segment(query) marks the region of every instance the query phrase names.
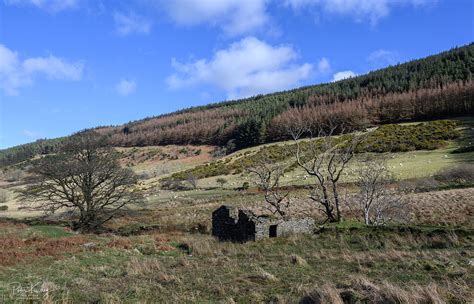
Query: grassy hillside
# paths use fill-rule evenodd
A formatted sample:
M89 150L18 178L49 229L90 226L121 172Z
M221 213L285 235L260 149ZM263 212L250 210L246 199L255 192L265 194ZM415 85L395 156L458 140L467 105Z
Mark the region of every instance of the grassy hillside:
M328 303L340 303L344 299L357 299L363 303L372 303L382 299L396 303L469 303L472 291L473 273L470 265L473 255L473 225L472 221L474 188L441 190L437 187L428 192L417 192L406 195L411 218L409 226L366 227L356 220L356 215L346 206L342 209L347 219L340 224L328 226L313 235L271 239L243 244L219 242L209 235L212 211L225 204L262 211L262 194L255 190L250 176L238 174L222 175L200 179L196 190L172 191L159 188L159 180L186 166L197 167L203 162L213 162L208 146L168 147L119 148L122 164L142 174L141 190L147 194L147 205L129 211L108 224L109 234L75 234L54 216L40 221L38 215L15 207L21 202L9 201L10 209L0 214L18 219L0 220L0 292L5 303L13 303L17 297L10 286L14 282L20 286L39 286L42 291L29 293L28 297L40 296L51 302L182 302L235 303L263 302L294 303L305 297L320 297ZM390 153L390 168L400 182L424 183L447 168L474 163L474 152L451 153L472 141L474 122L471 118L456 119L459 137L448 139L435 149ZM262 148L279 148L292 142L282 142L245 149L223 158L233 160L257 154ZM284 185L295 185L308 182L301 171L293 170L286 175ZM292 199L298 202L299 208L306 208L308 202L306 189L292 190ZM252 188L246 191L235 190L244 181L249 181ZM219 176L228 180L222 187L215 181ZM155 170L169 164L170 172L159 172ZM413 130L419 123L399 126ZM320 216L317 210L308 209L315 218ZM8 192L22 186L8 185ZM351 175L344 182L350 182Z
M109 137L112 145L119 147L132 147L176 144L181 145L186 144L222 146L224 153L247 147L286 139L288 135L286 131L288 124L303 119L304 123L318 125L330 118L340 123L344 123L356 129L375 124L464 115L474 110L474 84L472 77L474 70L474 43L459 48L421 59L371 72L365 75L332 83L304 87L292 90L187 109L177 112L136 121L119 126L99 127L93 129ZM0 166L21 162L37 155L53 152L60 147L63 138L51 140L43 140L7 149L0 150Z
M244 244L220 243L208 236L198 234L162 233L155 231L148 234L122 237L114 236L75 235L60 227L29 226L0 222L0 247L5 248L0 254L0 294L4 295L3 303L17 303L18 296L13 292L9 283L14 282L19 286L38 286L38 296L45 297L45 302L130 303L140 302L145 303L296 303L305 296L322 297L324 303L343 303L341 298L358 299L363 303L397 303L470 303L473 274L467 260L472 254L472 238L469 231L460 229L410 228L371 229L356 226L336 227L325 232L311 236L282 239L272 239ZM35 296L34 291L27 290L29 297Z
M472 218L474 211L472 185L455 183L446 173L450 169L474 164L474 152L468 151L474 141L474 121L472 116L445 121L419 122L383 126L368 132L386 140L384 145L394 150L387 153L390 171L395 174L397 183L411 189L405 196L410 217L409 224L383 227L368 227L361 224L356 213L344 203L343 210L345 220L339 224L332 224L312 235L270 239L243 244L220 242L210 236L211 212L223 204L238 206L260 212L265 211L262 194L255 186L253 177L244 172L223 172L198 179L197 189L192 189L183 181L185 188L176 190L162 189L162 180L192 172L221 163L230 168L240 160L246 164L263 151L271 152L275 161L291 166L294 160L283 152L293 145L291 141L266 144L241 150L221 158L213 158L213 146L157 146L116 148L121 156L121 164L140 174L139 190L146 195L146 205L131 209L107 224L108 233L78 235L69 229L60 215L45 217L22 208L22 202L14 198L14 191L29 183L26 177L12 183L0 178L0 190L8 193L7 201L0 204L9 208L1 212L0 227L0 294L4 303L13 303L18 296L11 290L12 283L22 287L38 286L40 295L47 302L177 302L240 303L257 302L294 303L305 297L320 297L328 303L340 303L344 299L358 299L363 303L372 303L382 299L396 303L469 303L472 290L473 225ZM306 186L310 181L298 167L285 173L282 185L292 189L291 198L296 203L295 213L304 211L319 221L323 218L317 207L311 207ZM348 169L341 185L345 194L354 191L352 170L363 153L359 153ZM244 181L250 183L250 190L238 190ZM38 295L35 290L28 289L31 297ZM227 182L222 185L217 182L218 177ZM27 162L7 170L28 165Z
M118 148L123 166L133 169L140 177L139 190L145 193L150 204L179 200L190 201L223 197L235 195L244 183L248 183L251 189L255 188L253 177L245 171L245 167L252 166L253 162L263 157L268 157L285 167L285 175L282 179L282 186L307 186L311 181L303 170L295 165L294 157L291 152L295 145L291 140L277 143L266 144L238 151L224 157L213 157L214 146L161 146ZM378 146L370 145L370 153L385 153L388 160L389 169L399 182L421 180L414 185L430 190L443 189L452 185L432 180L438 173L460 165L474 163L474 152L468 150L474 143L474 121L472 117L456 118L457 119L387 125L369 130L367 140L377 140ZM4 216L20 218L39 214L21 209L21 203L14 199L13 190L27 182L28 178L21 168L28 167L27 162L23 164L4 168L0 178L1 182L0 186L4 185L9 194L8 210L0 212ZM355 180L352 171L356 169L358 158L365 158L365 151L359 151L355 159L350 165L347 172L342 178L343 183L350 183ZM191 177L197 180L197 189L193 190L188 180ZM10 175L21 174L18 178L9 182ZM467 150L462 153L455 153L462 149Z
M428 161L429 157L424 155L435 155L439 153L447 154L448 141L466 137L471 125L471 120L465 119L463 120L446 120L412 124L396 125L385 125L361 134L365 138L359 149L357 154L372 153L392 153L399 156L393 157L391 162L409 163L406 168L410 168L410 160L405 160L406 154L397 152L419 151L407 155L421 155L420 160ZM161 180L185 180L187 176L191 175L199 179L207 178L225 175L237 175L243 173L245 169L252 166L261 159L269 159L282 164L288 176L292 176L295 170L300 173L295 162L293 152L296 146L293 141L260 146L244 150L224 158L175 173ZM450 158L456 158L463 157L454 155ZM422 151L423 150L437 150L432 152ZM303 150L306 145L303 143ZM440 166L440 162L435 161ZM426 174L425 169L422 174Z

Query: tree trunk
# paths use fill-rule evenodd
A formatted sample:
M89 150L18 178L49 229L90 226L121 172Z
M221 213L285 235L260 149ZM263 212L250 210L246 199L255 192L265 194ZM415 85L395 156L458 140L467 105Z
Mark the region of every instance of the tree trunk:
M370 224L369 215L369 210L370 209L366 208L364 210L364 221L366 225L369 225Z
M341 220L341 215L339 203L339 198L337 190L336 182L333 182L333 193L335 202L336 210L336 216L335 220L336 222L340 222Z

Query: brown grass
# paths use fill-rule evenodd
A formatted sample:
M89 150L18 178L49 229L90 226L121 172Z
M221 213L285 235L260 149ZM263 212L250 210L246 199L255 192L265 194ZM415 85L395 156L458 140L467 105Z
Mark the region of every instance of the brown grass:
M132 249L132 243L129 239L125 238L115 238L111 240L105 245L109 248L121 249L125 249L127 250Z
M424 193L413 194L408 197L413 215L413 219L416 223L425 224L448 225L465 225L471 227L473 227L474 222L472 220L474 217L474 188L468 188L466 189L456 189L452 190L436 191Z
M351 277L351 283L347 285L342 284L338 286L326 284L307 293L307 295L303 298L301 303L355 303L355 301L359 301L363 303L379 303L422 304L441 304L446 303L445 299L449 299L453 293L457 293L456 299L456 303L469 303L472 299L470 294L465 291L470 289L466 286L466 282L458 283L462 285L462 289L457 286L448 285L444 286L434 283L430 283L423 286L416 283L412 283L408 285L398 285L385 281L376 283L363 276Z
M0 237L0 266L7 266L22 263L30 262L36 258L48 256L60 259L66 253L73 253L87 250L83 245L90 240L85 236L74 236L57 239L50 239L35 237L27 239L21 239L10 235L6 237Z
M133 258L128 264L127 267L127 276L134 280L139 279L151 280L157 283L162 284L178 284L181 282L179 278L168 271L157 258L147 258L143 259Z

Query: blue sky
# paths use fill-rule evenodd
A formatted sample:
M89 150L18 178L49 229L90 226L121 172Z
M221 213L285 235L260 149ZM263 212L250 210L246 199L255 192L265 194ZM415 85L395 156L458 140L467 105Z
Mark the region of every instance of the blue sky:
M334 80L365 73L371 70L440 52L473 42L473 0L201 0L147 0L125 1L73 0L0 0L0 149L42 138L51 138L70 134L81 129L103 125L119 124L192 106Z

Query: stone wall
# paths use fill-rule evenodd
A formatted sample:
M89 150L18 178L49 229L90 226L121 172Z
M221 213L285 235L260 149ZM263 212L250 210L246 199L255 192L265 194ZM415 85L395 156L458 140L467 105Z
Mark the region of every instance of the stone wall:
M314 219L310 218L303 218L301 219L291 219L287 221L284 221L278 224L277 229L277 236L287 236L293 234L298 234L313 233L315 225L315 223Z
M249 211L244 210L240 210L234 207L226 206L222 206L212 213L212 235L216 236L220 240L225 240L241 242L255 240L255 215Z
M238 221L238 209L232 207L226 206L222 206L214 211L212 215L212 235L216 236L221 240L231 240L234 233L233 231L235 226Z

